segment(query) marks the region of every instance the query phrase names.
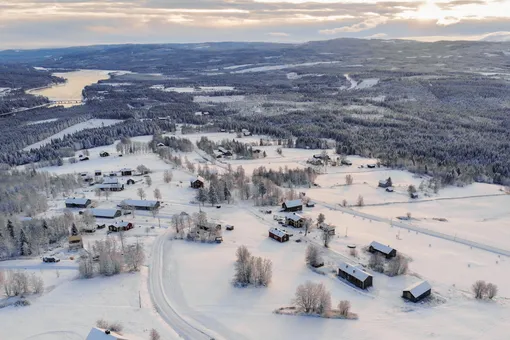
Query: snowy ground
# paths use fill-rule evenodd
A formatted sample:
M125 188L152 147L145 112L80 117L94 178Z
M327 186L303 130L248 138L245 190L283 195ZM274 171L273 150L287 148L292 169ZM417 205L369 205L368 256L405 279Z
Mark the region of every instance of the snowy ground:
M161 188L163 205L159 215L161 224L148 213L137 212L135 217L126 217L135 223L135 229L128 232L130 243L137 238L143 241L151 255L141 273L86 280L75 280L76 264L63 254L60 264L42 265L39 259L0 262L0 268L20 268L43 273L47 288L42 297L34 297L31 307L0 309L0 339L83 339L98 318L124 321L125 333L145 340L149 328L157 328L166 340L176 338L175 332L164 322L170 323L179 334L189 339L207 338L204 333L217 339L335 339L339 337L350 339L394 338L399 339L493 339L505 337L510 313L510 258L448 240L390 225L385 220L412 213L411 225L510 250L510 234L505 226L510 225L510 195L503 195L498 185L475 184L462 188L446 188L437 194L423 195L417 200L410 200L405 192L409 184L419 185L422 180L411 173L383 168L367 169L366 164L374 164L376 160L349 156L354 165L322 169L316 181L318 187L300 189L317 202L316 208L305 208L305 214L313 218L323 212L328 222L337 226L337 233L328 249L323 250L327 266L325 275L314 273L304 265L304 253L308 242L321 243L316 230L300 243L293 242L303 236L296 229L290 242L282 244L268 238L268 228L277 225L270 215L264 215L250 202L241 202L219 209L208 207L203 208L211 219L236 226L234 231L223 231L223 244L200 244L170 239L166 233L173 214L183 211L192 214L199 208L191 202L195 194L188 184L190 173L175 169L172 184L163 183L163 171L171 167L152 154L118 157L114 145L90 150L90 161L45 169L54 173L72 173L115 170L144 164L152 170L153 186L138 183L97 202L100 208L113 207L125 198L137 198L136 190L142 186L151 200L154 188ZM367 256L361 249L374 240L391 245L411 259L409 275L392 278L374 272L374 287L366 291L360 291L338 279L331 273L339 259L367 263ZM271 312L277 308L290 305L297 286L307 280L324 283L331 291L334 305L343 298L352 301L352 311L359 314L360 320L352 321L276 315ZM236 288L231 285L236 248L245 244L253 254L273 260L273 280L269 288ZM267 152L267 158L254 160L225 160L208 164L222 172L230 163L233 168L242 165L248 174L261 165L271 169L303 167L317 150L283 149L283 155L278 155L276 145L257 147ZM416 304L404 302L400 296L404 288L420 278L426 279L432 284L434 301ZM499 298L495 301L475 301L469 291L472 283L480 278L499 285ZM239 138L227 133L184 135L193 142L204 136L216 141ZM364 197L366 207L338 210L338 205L344 198L352 205L360 194ZM392 177L396 192L389 193L377 187L378 180ZM63 212L63 198L52 202L49 215ZM203 152L195 151L186 155L193 163L205 162ZM97 200L92 190L87 188L74 194ZM103 230L86 236L86 242L107 236ZM261 135L238 139L246 143L259 144ZM347 245L357 245L359 258L350 257ZM354 176L353 186L345 186L345 174ZM98 154L102 149L112 153L110 157L100 158ZM134 141L149 141L151 136L135 137ZM162 316L158 315L151 301L151 296L155 301ZM62 267L58 279L55 267ZM360 212L374 218L359 217ZM432 218L447 218L447 223Z
M90 119L90 120L71 126L43 140L25 147L23 150L27 151L31 149L35 149L50 143L52 139L61 138L68 134L72 134L82 130L95 128L105 126L113 125L122 122L122 120L110 119ZM38 123L44 122L43 120Z

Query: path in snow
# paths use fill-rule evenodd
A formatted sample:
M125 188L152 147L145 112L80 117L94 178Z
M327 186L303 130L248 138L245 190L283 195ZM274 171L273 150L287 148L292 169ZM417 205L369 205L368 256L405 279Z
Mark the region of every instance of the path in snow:
M341 207L340 205L336 206L314 199L311 200L333 210L341 211L345 213L375 221L391 224L396 227L416 231L426 235L448 240L497 254L510 257L510 251L465 239L416 226L406 223L398 221L393 221L389 219L353 210L349 208Z
M149 279L149 291L153 303L157 311L166 322L183 338L187 340L201 340L222 339L215 334L212 336L213 331L205 329L204 331L200 325L195 325L193 321L186 319L175 310L170 301L165 291L163 283L163 269L164 247L165 241L168 236L167 232L158 237L154 243L152 252Z

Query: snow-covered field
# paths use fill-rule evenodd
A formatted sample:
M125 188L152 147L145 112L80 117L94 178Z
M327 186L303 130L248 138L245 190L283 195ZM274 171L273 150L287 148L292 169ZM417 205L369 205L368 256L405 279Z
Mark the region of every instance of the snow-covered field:
M29 125L33 125L45 123L50 122L56 121L59 119L57 118L51 118L53 119L42 120L31 122L26 124Z
M268 238L268 228L277 225L272 216L261 213L250 201L225 205L218 209L207 206L202 208L211 219L236 226L234 231L223 231L223 244L203 244L169 239L168 228L172 214L184 211L190 214L199 211L198 205L190 203L196 194L189 186L190 173L175 168L172 184L164 184L163 171L172 168L152 154L117 156L114 145L90 150L90 161L44 169L53 173L72 173L115 170L144 164L153 171L151 188L140 182L121 192L112 193L109 199L97 199L91 189L78 190L75 194L97 200L99 209L113 207L125 198L137 198L136 190L142 186L151 200L154 188L161 189L163 206L159 214L161 225L149 213L137 212L135 217L126 217L137 226L128 232L128 241L143 240L150 255L141 273L86 280L75 279L77 262L64 258L59 264L42 265L38 259L0 262L0 268L23 268L43 274L47 288L42 296L32 298L32 305L24 308L8 307L0 310L0 338L45 340L54 339L83 339L97 319L123 320L126 335L146 340L148 330L156 327L164 339L173 339L177 336L167 323L186 339L336 339L340 337L347 339L497 339L506 337L510 308L510 258L418 231L427 229L509 250L510 195L504 195L496 185L475 184L462 188L447 188L410 201L406 192L408 184L419 185L423 179L407 172L383 168L368 169L365 165L377 163L375 159L348 157L354 165L322 169L315 188L296 188L317 202L315 208L305 208L305 215L315 218L322 212L337 229L329 249L321 247L326 263L325 275L318 274L307 268L303 258L308 243L320 244L320 233L315 231L305 238L297 229L289 242L281 244ZM410 258L410 274L392 278L374 272L374 287L361 292L331 274L339 260L366 263L368 256L361 249L374 240L389 244ZM334 306L341 300L351 300L353 313L359 313L359 320L353 321L277 315L272 312L279 307L290 306L296 287L308 280L324 283L331 292ZM302 167L319 150L283 149L283 155L276 153L277 145L258 146L262 136L237 137L229 132L183 135L194 143L203 136L215 141L228 138L250 143L268 154L263 159L210 161L208 166L221 172L230 164L235 168L241 164L249 176L255 168L262 166L273 169ZM236 288L230 283L234 272L235 250L245 244L253 254L273 260L273 280L268 288ZM432 285L434 298L431 302L414 304L401 300L402 289L421 279L427 279ZM476 301L470 292L470 286L480 278L498 285L500 293L495 301ZM387 220L409 213L413 216L410 230L390 225ZM377 187L378 180L392 178L396 192L390 193ZM367 206L341 208L337 205L344 199L353 205L360 194ZM63 212L63 198L53 201L47 215ZM205 162L203 152L195 151L185 155L194 163ZM105 230L86 236L86 242L105 237ZM357 245L359 258L350 257L347 245ZM344 178L348 173L354 177L354 184L346 187ZM150 141L150 136L131 138L135 141ZM98 154L103 150L110 152L110 157L100 158ZM147 236L144 228L155 226ZM447 218L447 223L432 218ZM55 275L60 265L60 278ZM154 309L151 297L158 307Z
M190 87L165 87L162 85L153 85L151 88L159 90L166 92L191 93L211 92L220 91L232 91L236 88L229 86L212 86Z
M90 119L90 120L71 126L43 140L25 147L23 150L27 151L31 149L35 149L50 143L52 139L62 138L66 135L71 134L83 130L112 125L122 122L122 120L110 119ZM42 123L43 121L38 122Z

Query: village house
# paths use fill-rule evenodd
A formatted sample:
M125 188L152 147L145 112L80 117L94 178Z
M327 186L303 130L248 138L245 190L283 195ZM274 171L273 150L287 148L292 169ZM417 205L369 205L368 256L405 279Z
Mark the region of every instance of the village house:
M97 185L97 189L98 188L103 191L120 191L124 190L124 183L123 185L118 177L107 177L105 178L104 178L103 182Z
M159 209L160 207L160 203L159 201L151 200L138 200L126 199L128 200L123 200L118 206L124 209L129 210L127 209L144 210L152 210Z
M100 157L108 157L109 155L109 153L105 151L104 151L100 153Z
M116 333L106 329L96 328L92 328L87 337L86 340L129 340L129 339Z
M190 187L196 189L203 188L204 186L205 181L203 177L199 176L195 177L193 177L190 181Z
M100 209L94 208L89 210L94 217L98 218L113 219L121 216L122 214L121 210L117 209Z
M133 224L131 222L123 221L119 221L121 222L116 222L108 226L108 230L112 232L126 231L134 228Z
M74 250L83 248L83 243L82 236L80 235L74 235L68 237L68 246L70 250Z
M301 215L296 213L289 213L285 218L285 222L286 224L295 228L302 228L305 222L305 218Z
M379 181L378 186L382 188L387 188L392 187L392 182L391 178L387 178L389 179L381 180Z
M396 256L397 254L397 250L387 245L382 244L376 241L373 241L369 246L369 252L374 253L379 253L383 255L387 258L391 258Z
M86 208L91 205L92 201L90 199L84 198L69 198L65 200L66 209L67 208Z
M220 146L219 148L218 146L218 150L222 155L224 157L229 157L233 156L233 153L229 150L225 149L224 147Z
M282 243L282 242L286 242L289 241L289 235L283 230L279 229L275 227L273 227L269 229L269 237Z
M322 222L324 223L319 224L318 228L326 232L330 235L335 235L336 233L336 226L329 224Z
M338 276L344 279L357 287L361 289L366 289L373 285L373 277L368 273L359 267L348 264L344 262L340 262L338 270Z
M301 199L297 199L295 200L291 200L285 201L282 205L283 211L288 212L302 211L303 209L302 201Z
M431 294L431 285L426 281L421 281L410 286L403 291L403 293L402 297L413 302L418 302L420 301Z

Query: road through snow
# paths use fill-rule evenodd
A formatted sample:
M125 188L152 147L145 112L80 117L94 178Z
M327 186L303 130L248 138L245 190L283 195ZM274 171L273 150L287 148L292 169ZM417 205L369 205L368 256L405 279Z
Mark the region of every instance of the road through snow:
M393 225L394 226L419 232L431 236L463 244L472 247L491 252L493 253L510 257L510 251L503 249L480 243L435 231L398 221L394 221L381 217L353 210L339 205L337 206L314 199L312 199L313 201L331 209L341 211L345 213L364 218Z
M184 317L177 312L165 291L163 280L163 273L165 241L166 241L169 233L165 233L157 238L154 243L151 260L149 279L149 291L153 304L160 315L174 330L182 338L188 340L207 340L214 339L218 340L222 338L208 329L203 329L203 327L195 322Z

